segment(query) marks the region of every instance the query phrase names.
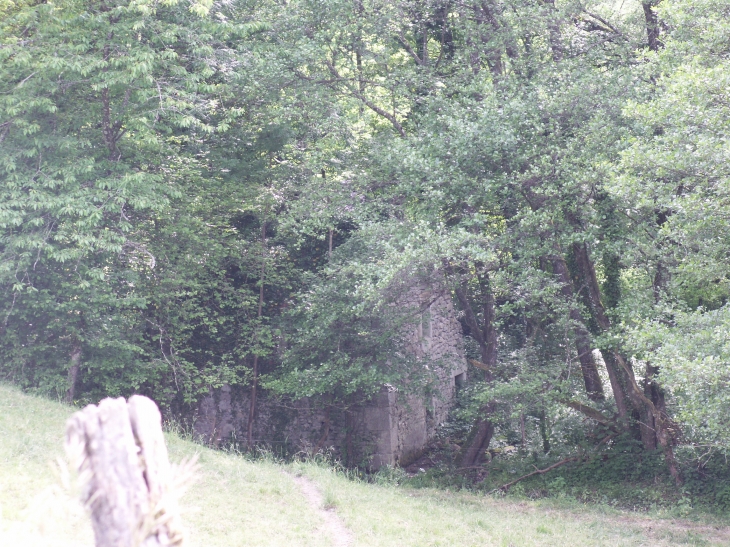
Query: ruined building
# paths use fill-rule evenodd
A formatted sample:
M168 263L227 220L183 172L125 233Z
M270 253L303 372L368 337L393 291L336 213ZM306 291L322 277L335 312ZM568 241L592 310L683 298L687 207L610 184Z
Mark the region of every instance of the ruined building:
M405 466L420 456L439 426L446 419L457 388L465 382L467 370L461 327L456 317L449 293L441 288L420 286L412 289L405 296L403 304L414 309L416 320L410 326L408 350L420 357L427 356L437 362L435 388L427 400L419 396L402 394L387 384L366 403L346 413L327 411L310 399L283 401L264 396L258 401L253 436L257 442L269 446L274 450L309 450L324 448L333 450L336 457L352 465L360 465L374 470L384 465ZM245 386L224 386L211 392L200 401L194 423L195 434L204 442L215 445L246 438L250 394Z

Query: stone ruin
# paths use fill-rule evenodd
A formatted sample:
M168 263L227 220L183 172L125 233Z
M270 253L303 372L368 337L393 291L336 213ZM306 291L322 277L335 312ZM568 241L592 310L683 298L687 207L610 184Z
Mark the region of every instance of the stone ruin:
M467 369L461 325L456 318L450 295L443 287L419 285L406 293L403 304L414 309L415 321L410 324L407 349L418 357L428 357L430 362L437 361L435 387L429 397L403 394L391 386L386 385L366 403L345 412L326 411L320 401L307 398L296 400L285 400L258 394L253 436L257 444L268 446L276 452L329 450L340 461L374 470L384 466L406 466L421 456L440 425L446 420L457 390L466 381ZM204 443L217 446L243 441L246 436L249 407L249 390L247 386L224 386L212 391L199 402L193 424L195 435Z

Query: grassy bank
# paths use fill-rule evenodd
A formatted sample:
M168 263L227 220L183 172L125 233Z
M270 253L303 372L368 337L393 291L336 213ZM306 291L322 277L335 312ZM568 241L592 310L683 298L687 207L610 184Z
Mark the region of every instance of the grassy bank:
M335 508L358 539L358 545L376 547L396 545L469 546L495 545L504 546L550 546L727 545L730 541L730 532L725 526L651 517L600 506L583 506L575 503L535 502L500 499L461 492L373 485L355 481L345 481L329 468L302 464L298 471L314 480L321 488L328 503Z
M73 412L72 408L53 402L25 395L13 388L0 385L0 511L0 545L92 546L93 537L87 516L76 500L76 493L70 484L66 488L57 460L63 461L62 442L66 419ZM199 468L196 482L190 486L183 501L184 520L188 528L191 546L228 547L241 545L318 547L327 545L326 539L316 534L321 519L314 508L309 507L292 480L275 464L264 462L253 463L242 458L211 450L168 434L167 441L171 460L175 462L199 454Z
M297 463L284 466L265 461L252 462L240 456L212 451L171 434L166 437L173 462L199 453L199 475L182 500L191 546L272 546L301 547L334 545L323 520L324 511L332 509L351 532L355 546L505 546L724 545L730 543L730 531L724 526L655 518L598 507L515 501L433 489L413 489L390 485L378 485L352 480L328 466ZM14 388L0 385L0 545L89 546L94 544L87 516L75 499L76 493L55 459L62 459L62 439L65 421L73 408L23 394ZM303 494L294 477L304 476L321 490L323 507L315 506Z

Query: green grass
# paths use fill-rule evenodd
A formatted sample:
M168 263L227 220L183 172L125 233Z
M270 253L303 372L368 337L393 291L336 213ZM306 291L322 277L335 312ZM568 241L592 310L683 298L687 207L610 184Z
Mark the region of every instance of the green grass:
M183 518L189 530L189 546L223 547L256 546L312 547L333 545L323 531L322 507L311 507L293 480L294 475L304 476L320 487L324 508L334 510L355 537L355 546L515 546L613 546L726 545L730 543L728 528L668 519L658 519L601 507L498 499L467 493L371 484L349 479L331 467L309 463L282 465L267 461L253 462L239 456L209 450L170 433L167 438L171 459L175 462L199 453L198 479L182 499ZM94 545L87 515L76 499L73 482L66 480L55 458L63 458L62 442L65 420L74 411L70 407L24 394L12 387L0 386L0 545L84 547Z
M481 546L485 545L508 546L613 546L726 545L730 543L730 532L725 528L667 519L661 520L602 507L575 506L571 508L559 507L553 502L512 501L465 493L431 489L413 489L391 486L381 486L344 479L334 471L325 467L302 464L296 470L316 482L357 538L360 546Z
M189 546L222 547L253 545L267 547L289 546L318 547L328 545L327 540L316 533L321 520L317 510L309 507L292 480L274 463L248 461L240 457L210 450L168 433L167 437L170 459L174 462L199 454L198 478L189 488L182 501L184 523L189 531ZM25 395L16 389L0 385L0 538L0 545L93 546L93 536L88 519L82 507L75 500L76 492L63 486L56 458L63 458L63 436L66 420L74 409L57 403Z

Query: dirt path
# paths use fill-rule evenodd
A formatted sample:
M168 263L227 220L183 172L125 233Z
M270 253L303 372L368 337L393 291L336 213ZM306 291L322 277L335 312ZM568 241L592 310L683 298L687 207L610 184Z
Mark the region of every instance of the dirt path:
M299 488L313 509L320 514L324 522L321 532L330 537L333 547L352 547L354 544L354 538L351 532L344 524L332 508L325 508L323 497L317 486L310 480L305 477L292 475L292 478Z

